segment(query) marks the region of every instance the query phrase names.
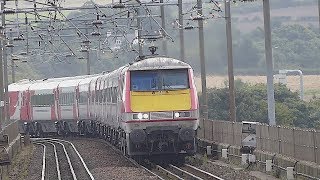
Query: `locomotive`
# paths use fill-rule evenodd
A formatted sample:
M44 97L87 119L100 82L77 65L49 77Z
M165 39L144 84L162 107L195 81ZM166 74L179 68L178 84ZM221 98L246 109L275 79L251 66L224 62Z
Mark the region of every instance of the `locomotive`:
M192 68L186 63L176 59L165 57L152 57L123 66L111 72L92 75L36 80L22 80L9 86L9 96L10 116L11 120L19 120L21 133L28 133L34 137L46 136L50 134L67 135L75 134L91 136L99 136L106 139L121 150L125 154L130 156L175 155L193 155L196 151L196 137L199 120L198 100Z

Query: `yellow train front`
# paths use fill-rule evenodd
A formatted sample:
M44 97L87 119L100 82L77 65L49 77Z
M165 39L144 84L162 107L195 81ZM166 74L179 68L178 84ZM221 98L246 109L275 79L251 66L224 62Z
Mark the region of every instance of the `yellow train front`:
M178 60L170 58L156 57L158 58L151 58L134 63L123 70L123 93L122 98L123 102L121 122L121 127L124 131L126 136L125 138L126 144L125 150L130 156L149 155L158 155L162 154L171 155L192 155L196 152L196 139L197 129L199 125L199 117L197 91L196 91L192 68L188 64Z

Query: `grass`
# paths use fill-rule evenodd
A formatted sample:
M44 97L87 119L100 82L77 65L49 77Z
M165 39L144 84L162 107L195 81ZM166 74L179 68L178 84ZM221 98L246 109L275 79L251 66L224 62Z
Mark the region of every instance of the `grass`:
M12 162L9 169L9 173L8 175L3 177L3 180L23 180L27 179L29 171L29 165L31 162L32 155L34 150L34 146L32 145L28 145L30 146L23 147L19 152L12 160Z

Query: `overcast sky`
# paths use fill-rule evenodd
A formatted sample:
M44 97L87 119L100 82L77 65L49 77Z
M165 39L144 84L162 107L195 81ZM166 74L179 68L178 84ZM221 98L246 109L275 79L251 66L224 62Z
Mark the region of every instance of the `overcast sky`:
M61 2L63 7L79 7L83 5L84 3L88 1L89 0L58 0ZM27 2L19 1L18 7L33 7L33 3L29 2ZM92 0L96 3L99 4L107 4L112 2L112 0ZM15 2L13 1L9 2L7 1L6 7L11 7L11 8L15 7ZM44 3L49 1L47 0L36 0L36 2L39 2ZM44 7L46 6L41 5L38 5L38 7Z
M62 4L63 7L78 7L82 6L85 2L90 1L92 1L90 0L58 0L63 3ZM29 2L25 2L22 0L18 0L19 2L19 7L33 7L33 3ZM99 4L103 5L108 4L112 2L112 0L92 0L94 2L98 4ZM7 3L6 7L11 7L11 8L15 7L15 2L13 1L9 1L5 2ZM45 3L49 1L54 1L52 0L36 0L36 2L38 2ZM164 0L164 2L177 2L177 0ZM192 2L192 1L196 2L196 0L183 0L183 2ZM150 2L153 0L139 0L142 2ZM119 0L114 0L114 2L119 2ZM38 7L43 7L43 5L38 5Z

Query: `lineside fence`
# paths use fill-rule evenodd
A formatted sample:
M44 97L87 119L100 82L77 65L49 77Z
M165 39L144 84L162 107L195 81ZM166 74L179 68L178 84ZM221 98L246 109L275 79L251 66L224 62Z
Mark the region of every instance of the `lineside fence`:
M5 147L9 154L10 158L11 159L17 152L20 148L21 145L20 140L19 124L19 122L17 121L15 121L4 127L3 126L3 130L0 132L0 136L2 136L0 139L4 140L0 143L0 145L6 146ZM4 138L3 137L3 136L7 136L7 140Z
M21 136L19 130L19 123L18 121L14 121L8 124L9 125L4 126L0 132L0 178L3 179L9 173L11 166L12 160L19 151L22 148L23 144L21 140Z
M300 160L304 161L313 162L320 165L320 131L306 129L294 128L290 128L278 126L273 126L265 125L257 125L256 131L257 141L257 146L256 150L264 151L272 153L279 154L290 157ZM198 138L204 139L218 143L227 144L235 146L241 146L242 134L242 123L234 123L226 121L222 121L212 120L207 121L201 120L200 123L200 130L198 134Z

